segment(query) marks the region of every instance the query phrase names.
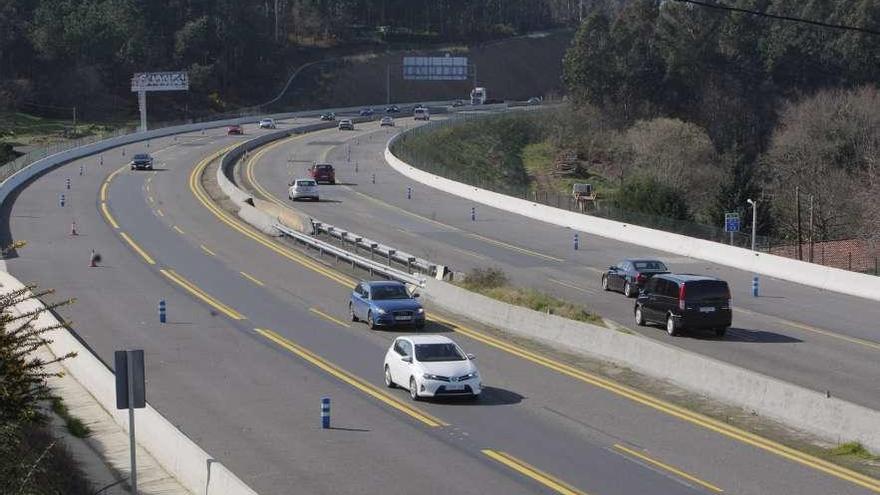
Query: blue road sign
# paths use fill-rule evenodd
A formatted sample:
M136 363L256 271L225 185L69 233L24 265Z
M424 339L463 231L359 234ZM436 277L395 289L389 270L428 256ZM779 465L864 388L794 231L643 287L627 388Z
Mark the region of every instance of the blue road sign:
M740 217L738 213L725 213L725 226L724 228L725 232L740 232Z

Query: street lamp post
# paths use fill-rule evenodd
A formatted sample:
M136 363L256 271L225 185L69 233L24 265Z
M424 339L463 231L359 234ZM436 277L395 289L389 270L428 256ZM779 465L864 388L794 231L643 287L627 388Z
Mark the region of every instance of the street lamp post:
M747 203L751 205L753 210L752 223L751 244L751 248L754 252L756 248L756 235L757 213L757 204L758 202L751 199L747 199Z

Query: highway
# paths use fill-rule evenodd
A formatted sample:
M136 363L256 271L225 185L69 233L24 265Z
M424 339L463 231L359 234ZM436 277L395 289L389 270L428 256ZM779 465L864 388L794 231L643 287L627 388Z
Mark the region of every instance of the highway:
M258 233L213 203L211 178L220 152L261 132L248 125L244 137L228 137L220 130L152 141L148 150L158 158L156 172L128 171L125 163L137 146L108 153L70 163L32 181L6 205L10 237L29 244L6 263L13 276L56 288L61 297L77 297L77 304L63 311L81 337L107 363L117 348L144 348L147 356L148 400L164 415L260 493L565 493L614 494L767 493L834 494L880 493L879 482L668 404L501 339L495 333L433 310L429 331L451 333L466 350L476 354L486 388L480 402L442 401L410 402L405 391L383 388L381 360L396 331L369 332L363 324L347 322L347 296L358 275L338 270ZM479 211L486 231L455 230L402 212L391 172L378 160L385 130L372 141L358 137L351 154L360 160L358 174L340 165L337 177L349 185L322 188L328 201L302 207L319 218L360 231L460 269L489 263L521 267L517 281L534 277L534 271L575 263L568 253L554 251L555 241L534 230L529 240L512 239L501 212ZM298 174L310 160L326 153L339 163L345 139L365 134L361 131L345 135L332 130L302 136L254 155L254 179L276 195L284 190L291 170ZM451 221L452 200L415 186L414 204L435 204L437 221ZM319 429L319 400L331 396L334 430ZM169 324L158 323L158 300L167 300ZM100 268L87 267L91 248L103 255ZM377 186L367 185L363 174L377 172ZM68 205L59 208L58 194L68 195ZM70 236L70 225L75 219L79 235ZM430 218L431 212L412 208L415 213ZM399 204L389 207L369 197Z
M579 251L572 250L572 231L481 205L418 184L395 172L384 161L382 151L391 131L365 123L354 132L342 133L332 130L265 148L263 152L254 154L244 170L253 192L286 203L286 184L291 176L303 176L310 161L324 158L336 165L339 187L323 186L321 203L299 203L296 207L317 219L356 232L463 272L475 267L500 267L516 285L532 287L568 300L646 336L722 360L875 409L880 409L880 396L877 392L880 370L876 364L880 353L879 307L875 302L761 276L761 298L750 295L752 273L581 233ZM725 339L719 340L709 333L670 338L660 327L637 327L633 320L633 301L618 293L602 292L601 275L607 267L627 257L656 257L666 261L673 271L714 275L731 282L735 320ZM471 206L477 206L477 222L470 221ZM402 118L399 124L413 125L412 120ZM406 197L407 186L412 188L412 200Z

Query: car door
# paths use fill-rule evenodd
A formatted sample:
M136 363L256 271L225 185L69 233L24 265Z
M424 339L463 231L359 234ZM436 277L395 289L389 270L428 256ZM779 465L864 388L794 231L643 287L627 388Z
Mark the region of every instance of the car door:
M666 318L668 312L674 310L678 302L678 284L670 280L660 279L663 285L657 298L656 310L657 312L655 318L661 322L665 322Z
M365 319L366 315L364 297L365 290L363 284L358 284L354 291L352 295L352 308L356 317L360 319Z
M651 321L656 321L658 312L657 307L659 294L662 289L662 285L665 280L652 278L646 285L643 296L644 300L642 306L642 313L645 319Z
M408 357L413 358L413 348L412 343L405 339L398 339L397 344L400 350L397 350L398 358L395 363L396 365L392 371L394 382L403 386L408 386L410 377L412 374L411 370L414 363L404 361L403 358Z

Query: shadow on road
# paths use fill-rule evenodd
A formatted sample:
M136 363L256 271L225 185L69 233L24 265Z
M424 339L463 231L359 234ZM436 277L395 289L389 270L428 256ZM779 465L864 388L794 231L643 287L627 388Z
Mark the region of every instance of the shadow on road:
M478 399L474 399L469 397L448 397L426 398L427 401L460 406L487 406L510 405L521 403L524 397L515 392L495 387L488 386L484 386Z
M696 338L703 340L715 340L733 342L772 343L798 343L803 342L801 339L770 331L730 327L725 336L720 338L715 336L712 332L695 332L691 335Z

